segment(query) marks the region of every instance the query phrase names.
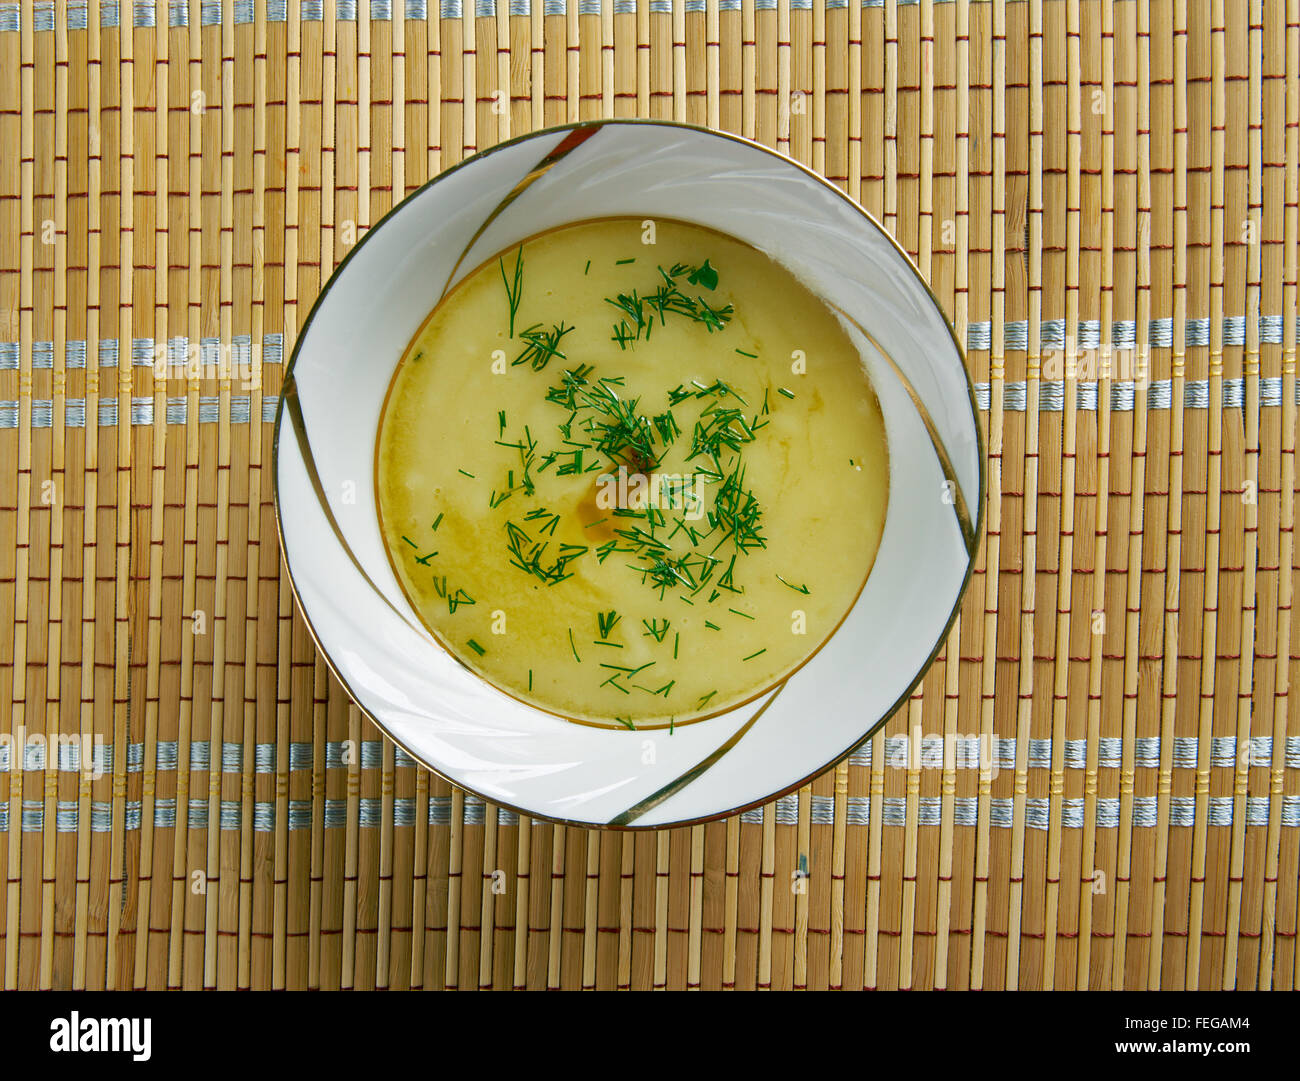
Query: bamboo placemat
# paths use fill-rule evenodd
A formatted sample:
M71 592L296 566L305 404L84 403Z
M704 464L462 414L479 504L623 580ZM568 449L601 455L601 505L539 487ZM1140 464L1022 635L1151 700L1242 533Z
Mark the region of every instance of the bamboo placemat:
M29 2L0 7L0 723L10 737L0 749L0 939L5 987L1026 987L1295 987L1299 819L1300 715L1288 712L1300 651L1291 613L1295 572L1297 258L1300 224L1300 1L984 0L474 0L232 0ZM988 530L959 622L915 696L868 745L796 795L723 823L641 836L588 832L519 819L430 778L364 720L318 658L283 575L270 499L270 430L287 353L328 271L396 198L475 150L542 125L604 115L669 117L741 132L810 164L862 201L914 255L968 346L989 453ZM944 735L993 739L997 776L933 753Z

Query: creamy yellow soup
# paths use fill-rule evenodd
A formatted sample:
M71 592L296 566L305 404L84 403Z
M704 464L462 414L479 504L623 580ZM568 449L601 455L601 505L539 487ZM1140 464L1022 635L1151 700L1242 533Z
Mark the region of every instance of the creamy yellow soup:
M613 219L579 223L534 237L475 269L441 301L411 342L394 375L381 420L376 467L381 530L395 574L413 607L439 642L470 669L506 693L571 720L634 729L669 727L709 717L756 697L798 669L841 624L864 585L879 546L888 502L888 452L881 413L858 352L832 312L776 261L734 238L681 222Z

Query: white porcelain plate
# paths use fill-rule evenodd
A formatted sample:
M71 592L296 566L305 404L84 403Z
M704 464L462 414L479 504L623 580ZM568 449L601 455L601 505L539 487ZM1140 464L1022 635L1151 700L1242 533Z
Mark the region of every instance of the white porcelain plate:
M447 780L499 805L533 816L589 826L665 827L725 816L788 792L837 762L867 737L911 691L945 638L973 564L984 504L983 457L975 404L961 349L937 302L906 254L863 209L830 184L791 160L745 139L705 129L653 121L607 120L540 131L493 147L455 166L408 197L365 234L327 283L298 337L282 392L273 453L277 521L293 588L325 659L360 707L400 746ZM491 255L554 226L607 215L694 221L732 235L769 253L837 309L858 344L881 403L890 449L890 507L873 571L848 618L820 651L781 687L746 705L701 723L645 733L577 725L517 702L473 674L436 643L410 607L389 566L376 517L373 464L381 405L403 349L446 288Z

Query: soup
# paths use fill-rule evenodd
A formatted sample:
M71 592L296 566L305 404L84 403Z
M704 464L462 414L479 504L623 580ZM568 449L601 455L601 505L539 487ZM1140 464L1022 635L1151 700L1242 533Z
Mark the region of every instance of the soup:
M508 695L571 720L634 729L669 727L706 718L754 698L798 669L834 631L855 603L874 561L885 521L889 470L883 419L858 351L834 314L789 272L759 250L707 228L668 220L610 219L574 224L531 238L472 271L441 301L414 337L395 372L380 422L375 473L381 531L397 580L434 638L465 665Z

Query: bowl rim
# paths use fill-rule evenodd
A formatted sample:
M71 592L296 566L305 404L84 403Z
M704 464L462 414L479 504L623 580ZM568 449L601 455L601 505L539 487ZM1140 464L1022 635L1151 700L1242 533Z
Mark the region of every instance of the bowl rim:
M645 832L693 826L723 820L773 802L801 788L839 764L877 733L912 695L943 648L960 611L983 545L987 497L987 454L978 403L966 353L937 295L911 256L870 210L822 175L786 153L739 134L692 123L641 117L608 117L569 122L523 132L463 158L404 195L367 228L326 278L299 328L281 380L270 448L272 501L277 536L291 595L323 662L357 707L395 746L452 787L517 816L563 826L623 832ZM344 676L323 643L299 591L284 534L279 487L280 441L287 393L294 385L294 368L314 318L348 264L370 238L391 217L444 178L500 150L550 135L596 129L612 125L642 126L678 129L731 141L772 156L839 197L882 235L902 259L925 291L949 335L961 363L975 430L979 484L973 546L968 547L967 565L950 612L931 652L890 707L853 743L829 761L788 786L741 805L694 818L654 824L620 821L596 822L545 815L489 796L447 775L400 740L365 705ZM760 715L780 694L785 682L776 685L757 709ZM743 735L758 714L735 734Z

